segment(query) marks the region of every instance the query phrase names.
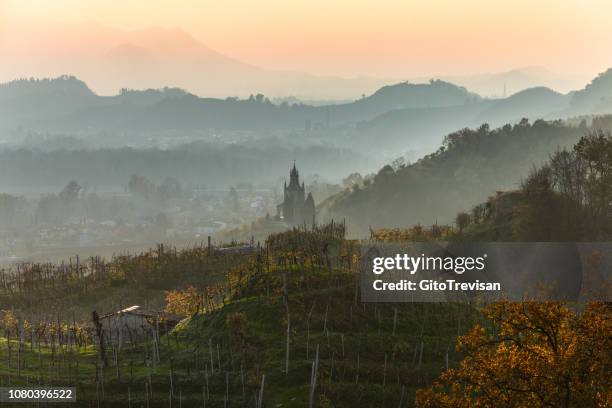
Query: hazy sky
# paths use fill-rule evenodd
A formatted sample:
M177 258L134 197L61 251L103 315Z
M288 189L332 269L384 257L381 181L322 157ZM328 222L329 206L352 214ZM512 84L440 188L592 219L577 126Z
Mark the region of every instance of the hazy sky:
M506 70L527 66L540 66L564 75L592 75L612 65L612 28L612 0L429 0L425 1L391 0L364 1L360 0L123 0L0 0L0 36L11 28L35 26L40 20L68 23L87 23L82 26L84 31L93 22L113 28L131 30L155 26L183 29L213 49L238 59L261 67L346 76L361 75L390 76L397 77L480 73Z

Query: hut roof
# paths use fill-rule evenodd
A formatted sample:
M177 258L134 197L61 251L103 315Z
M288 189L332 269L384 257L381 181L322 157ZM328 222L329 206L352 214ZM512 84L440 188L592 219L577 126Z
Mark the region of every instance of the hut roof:
M134 305L124 309L101 316L101 320L115 316L127 314L131 315L138 316L145 318L161 318L169 321L173 321L177 322L181 320L180 316L174 314L161 311L156 311L145 309L138 305Z

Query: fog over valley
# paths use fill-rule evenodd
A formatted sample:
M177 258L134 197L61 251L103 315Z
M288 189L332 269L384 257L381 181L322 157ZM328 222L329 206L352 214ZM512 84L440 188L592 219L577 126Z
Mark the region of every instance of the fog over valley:
M88 248L139 245L167 240L194 242L209 236L265 236L267 229L253 230L250 225L277 214L289 168L296 162L307 191L312 193L321 218L349 219L349 232L363 237L369 226L405 225L450 220L458 205L471 206L490 195L496 188L514 188L530 167L543 161L558 147L569 146L584 134L595 118L612 111L612 70L593 79L586 87L564 94L545 87L532 87L504 97L486 97L461 86L435 78L422 83L402 82L389 84L353 100L307 102L294 97L272 98L258 92L246 97L213 98L192 93L187 89L169 88L139 90L125 88L115 95L101 96L77 77L67 75L50 79L17 79L0 85L0 224L3 231L2 252L6 260L52 250L65 254ZM529 123L528 139L503 131L476 150L448 150L448 138L465 128L474 129L523 126ZM473 153L495 165L495 172L471 157ZM381 187L388 172L397 173L388 187ZM448 204L448 208L424 205L428 201ZM440 180L426 184L429 177L444 177ZM453 201L447 200L448 194L457 194ZM393 209L380 204L384 199Z

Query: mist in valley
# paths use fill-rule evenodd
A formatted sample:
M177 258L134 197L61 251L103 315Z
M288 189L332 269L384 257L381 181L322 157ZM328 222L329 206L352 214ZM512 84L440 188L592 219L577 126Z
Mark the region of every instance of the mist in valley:
M449 220L457 208L472 205L499 189L514 188L530 166L543 162L555 149L576 142L596 116L612 111L610 70L596 78L584 89L565 94L543 87L530 88L506 97L488 98L444 80L393 83L354 100L305 102L293 97L272 99L258 92L247 97L209 98L176 88L139 90L123 89L114 96L99 96L77 77L14 80L0 85L0 227L2 231L0 254L3 262L98 253L110 254L168 241L182 246L202 242L210 236L227 239L266 235L249 227L262 220L279 218L277 206L283 201L283 183L288 181L290 167L296 162L307 191L312 193L321 219L348 219L356 237L365 235L368 226L406 225ZM463 128L479 129L512 126L528 121L563 120L555 125L528 125L528 138L509 135L490 138L463 152L447 152L455 159L427 159ZM380 187L389 172L408 175L404 178L395 177L393 187ZM448 203L447 209L425 203ZM488 169L482 159L494 164L496 170ZM283 228L279 222L265 232ZM364 202L364 194L375 195Z

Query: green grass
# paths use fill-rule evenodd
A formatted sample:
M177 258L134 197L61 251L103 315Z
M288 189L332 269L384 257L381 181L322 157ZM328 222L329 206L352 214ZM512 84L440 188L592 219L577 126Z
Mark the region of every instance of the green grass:
M448 303L363 303L356 297L359 281L356 270L294 262L268 267L257 266L249 257L224 305L210 312L189 317L160 339L159 360L154 363L152 357L154 345L152 339L125 346L115 354L108 345L109 367L102 367L97 350L92 344L86 348L30 347L27 343L22 345L17 369L17 342L12 339L10 365L6 339L0 341L0 380L3 386L33 384L77 386L78 406L103 406L110 407L133 406L163 406L184 407L254 407L265 374L263 401L265 407L308 407L312 367L318 345L319 359L314 407L400 407L413 407L416 390L427 385L447 367L457 364L461 357L454 349L455 338L484 319L477 309L467 305ZM287 323L283 289L283 270L287 271L288 301L291 319L289 371L285 372ZM330 255L344 252L346 242L334 242L328 248Z
M150 405L169 406L171 371L176 407L181 396L181 406L201 406L207 375L209 396L206 407L223 407L225 403L227 372L230 406L253 406L261 381L261 375L265 374L264 399L266 407L304 407L308 405L312 362L319 344L319 368L316 397L317 406L354 407L397 407L403 390L403 406L412 406L416 389L426 385L445 368L447 349L451 366L461 357L454 350L454 338L481 319L480 314L468 306L456 304L375 304L355 303L354 292L355 276L340 272L319 272L298 290L297 279L288 291L292 325L289 373L284 373L286 332L285 307L277 286L269 296L251 296L238 299L209 314L193 316L184 321L160 341L160 363L154 367L145 365L145 356L151 354L151 341L126 347L118 354L118 368L109 350L110 367L99 370L98 392L96 392L96 365L98 358L94 346L76 351L43 349L30 351L27 343L20 354L22 369L16 369L17 342L12 341L12 368L7 368L8 354L6 340L0 343L3 385L21 385L37 383L39 378L44 385L76 385L80 405L102 398L102 376L105 406L127 406L127 393L130 388L132 406L145 406L144 391L150 375L154 395ZM242 313L242 324L228 325L228 319ZM397 308L397 321L393 336L393 321ZM211 351L215 370L211 371ZM76 361L80 372L76 375Z

